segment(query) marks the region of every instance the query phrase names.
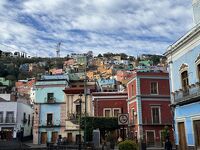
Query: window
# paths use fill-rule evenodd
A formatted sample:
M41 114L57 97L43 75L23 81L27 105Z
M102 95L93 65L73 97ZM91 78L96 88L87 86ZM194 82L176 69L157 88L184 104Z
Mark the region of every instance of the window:
M54 98L54 93L47 93L47 99L50 100Z
M198 79L200 83L200 64L198 64L197 67Z
M118 115L120 112L120 108L115 108L117 109L113 109L113 115L114 117L118 117Z
M81 106L80 105L76 105L76 115L80 115L81 111Z
M53 114L47 114L47 126L49 126L53 125Z
M23 122L25 125L27 121L26 114L24 111L23 118Z
M133 98L134 94L134 86L132 84L132 90L131 88L132 92L133 93L131 93Z
M158 83L156 82L151 82L151 94L158 94Z
M6 123L14 123L14 112L6 112Z
M104 109L104 117L111 117L111 109Z
M0 123L3 123L3 112L0 112Z
M30 125L30 113L28 116L28 125Z
M133 108L131 114L132 112L132 124L136 123L135 122L134 119L135 121L135 115L134 117L135 113L134 109Z
M47 93L47 102L53 102L54 98L54 93Z
M188 78L188 71L185 71L181 73L182 85L183 90L187 90L188 88L189 83Z
M151 107L152 123L155 124L159 124L160 122L160 107L158 106L153 106L155 107Z

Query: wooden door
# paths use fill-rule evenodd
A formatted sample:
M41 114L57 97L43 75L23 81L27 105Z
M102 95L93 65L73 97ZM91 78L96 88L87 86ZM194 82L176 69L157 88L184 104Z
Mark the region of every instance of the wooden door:
M72 141L72 133L68 133L67 138L69 143L73 142Z
M180 122L179 124L178 122L178 129L179 143L179 149L182 150L187 150L186 136L185 131L185 127L184 122Z
M79 144L81 141L81 135L77 134L79 135L76 135L76 144Z
M197 149L198 150L200 150L200 120L196 120L193 122L194 130L195 141L195 145Z
M147 146L151 147L155 145L155 138L154 131L147 131L146 134Z
M47 140L47 132L42 132L41 135L41 144L46 144Z
M51 142L56 143L58 138L58 132L52 132Z

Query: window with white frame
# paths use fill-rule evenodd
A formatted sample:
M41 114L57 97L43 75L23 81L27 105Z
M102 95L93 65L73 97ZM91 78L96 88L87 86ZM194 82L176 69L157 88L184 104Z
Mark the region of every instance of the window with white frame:
M152 123L155 124L160 124L161 123L161 119L160 115L161 117L160 110L160 106L152 106L151 109Z
M3 123L3 112L0 112L0 123Z
M105 108L104 111L104 117L111 117L111 109L109 108Z
M200 83L200 62L197 66L197 69L198 79Z
M188 71L183 71L181 74L182 86L183 90L187 90L188 88L189 83L188 78Z
M135 122L135 115L134 117L135 113L135 111L132 107L131 111L132 115L132 124L136 123Z
M117 117L120 112L121 114L121 109L119 108L113 108L113 117Z
M151 82L151 94L158 94L158 82Z

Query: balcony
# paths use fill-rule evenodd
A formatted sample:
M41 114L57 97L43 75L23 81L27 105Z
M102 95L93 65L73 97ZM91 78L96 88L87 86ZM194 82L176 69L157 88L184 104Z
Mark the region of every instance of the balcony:
M195 84L191 84L193 85L188 86L187 90L180 89L177 91L173 92L171 96L173 101L175 105L178 104L178 105L180 104L184 104L191 103L197 101L198 101L198 99L200 96L200 83L198 82Z
M46 120L44 121L45 120L40 120L39 127L46 128L60 127L63 126L63 125L60 120L52 121L51 122Z
M54 97L49 98L45 97L45 103L52 104L56 103L56 98Z
M15 124L16 122L16 118L12 117L6 117L4 118L0 118L0 124Z
M76 113L69 113L68 112L66 121L70 121L74 124L79 124L80 119L79 121L80 118L80 114ZM82 112L82 116L85 116L84 112L83 114Z

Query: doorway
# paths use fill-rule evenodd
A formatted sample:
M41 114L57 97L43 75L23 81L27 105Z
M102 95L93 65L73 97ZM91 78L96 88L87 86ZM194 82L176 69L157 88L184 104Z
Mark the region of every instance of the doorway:
M183 150L187 150L186 136L185 131L185 127L184 122L179 122L178 124L178 128L179 142L179 149Z
M47 132L41 132L41 144L46 144L47 140Z
M155 146L155 132L153 131L146 131L146 139L147 145L148 147L152 147Z

